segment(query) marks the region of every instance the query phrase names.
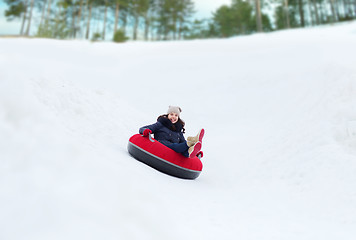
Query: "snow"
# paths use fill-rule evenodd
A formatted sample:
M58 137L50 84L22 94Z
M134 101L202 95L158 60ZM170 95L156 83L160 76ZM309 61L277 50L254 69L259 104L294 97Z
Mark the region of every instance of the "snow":
M315 240L354 239L356 232L356 73L355 63L356 22L352 22L324 27L293 30L226 39L165 42L92 43L84 41L62 41L42 39L0 39L0 240L80 239L180 239ZM127 152L127 140L143 125L154 123L158 115L165 112L169 105L180 105L183 111L181 116L186 122L186 136L195 135L201 126L206 129L203 145L203 172L195 181L184 180L165 175L133 159Z

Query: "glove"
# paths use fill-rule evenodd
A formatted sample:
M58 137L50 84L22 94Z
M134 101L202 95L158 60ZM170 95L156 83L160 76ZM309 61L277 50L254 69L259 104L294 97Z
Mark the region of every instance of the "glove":
M143 136L146 137L148 137L150 133L151 135L152 131L151 130L147 128L147 130L146 128L143 132Z

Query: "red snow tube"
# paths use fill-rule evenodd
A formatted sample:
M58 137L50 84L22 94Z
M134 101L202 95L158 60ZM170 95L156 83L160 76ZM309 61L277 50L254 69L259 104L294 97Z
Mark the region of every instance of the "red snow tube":
M129 140L128 147L128 151L133 157L142 162L162 172L179 178L188 179L193 179L197 178L200 174L202 170L202 164L201 160L197 157L191 158L187 158L162 144L156 140L151 138L145 137L139 134L134 134Z

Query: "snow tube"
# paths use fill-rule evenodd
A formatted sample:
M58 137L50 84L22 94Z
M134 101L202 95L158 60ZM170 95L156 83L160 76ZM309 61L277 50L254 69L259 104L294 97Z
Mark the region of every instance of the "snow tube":
M189 158L184 157L182 154L176 152L150 137L144 137L139 134L134 134L129 140L128 147L128 151L133 157L142 162L166 174L180 178L187 179L193 179L197 178L200 174L202 170L202 163L199 157Z

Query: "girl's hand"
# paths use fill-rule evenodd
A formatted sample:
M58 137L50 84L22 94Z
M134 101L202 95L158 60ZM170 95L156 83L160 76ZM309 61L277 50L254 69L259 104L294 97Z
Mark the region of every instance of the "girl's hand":
M143 136L146 137L148 137L150 133L151 135L152 131L151 130L147 128L147 130L146 128L143 132Z

